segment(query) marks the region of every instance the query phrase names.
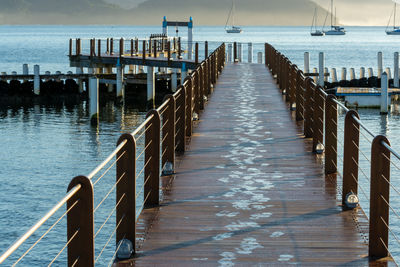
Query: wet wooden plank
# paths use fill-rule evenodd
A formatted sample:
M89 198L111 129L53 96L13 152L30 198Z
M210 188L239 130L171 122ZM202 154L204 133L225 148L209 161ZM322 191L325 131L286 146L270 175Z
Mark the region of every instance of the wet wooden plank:
M305 266L337 265L348 266L380 265L382 262L369 262L367 255L368 251L366 234L368 230L366 218L356 211L343 211L336 199L336 185L334 177L324 178L321 162L311 152L311 143L302 137L272 77L263 65L249 64L235 64L226 67L203 114L187 151L179 164L170 186L164 192L162 206L145 210L140 218L143 233L138 241L136 258L118 266L191 266L195 265L216 266L257 266L299 264Z

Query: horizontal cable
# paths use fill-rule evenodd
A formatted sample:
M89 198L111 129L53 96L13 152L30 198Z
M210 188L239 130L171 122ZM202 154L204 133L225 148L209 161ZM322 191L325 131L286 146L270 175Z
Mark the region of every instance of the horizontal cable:
M139 174L136 175L136 180L139 176L140 178L140 176L144 171L147 166L150 162L152 158L153 157L149 157L148 161L145 163L143 167L139 173Z
M72 237L71 237L65 245L59 252L56 256L49 264L48 266L51 266L57 259L65 249L73 240L79 232L81 230L79 229L77 230L76 230Z
M139 127L135 129L135 131L130 134L134 136L138 133L138 132L142 130L143 126L144 127L153 119L154 115L153 114L149 116Z
M125 217L125 213L121 218L114 230L110 236L106 243L103 247L98 256L96 257L95 262L96 263L100 258L106 247L107 247L111 240L114 235L119 227L121 223Z
M397 217L399 219L400 219L400 215L396 212L386 199L381 195L380 196L382 199L392 211Z
M126 154L126 151L124 151L109 167L110 168L107 168L105 172L93 183L93 186L97 184L109 171L121 158L122 156Z
M400 154L399 154L389 145L385 142L381 141L383 142L381 144L391 152L396 158L400 160Z
M146 178L143 183L140 189L139 189L137 194L135 195L135 199L139 198L138 197L142 192L145 186L148 182L151 177L151 172Z
M44 216L33 226L23 235L0 256L0 264L4 262L19 246L23 243L40 227L56 212L71 198L81 189L82 185L78 184L71 189L64 198L60 201Z
M116 205L115 205L110 213L106 219L103 223L99 228L97 232L95 233L94 238L96 238L102 229L114 213L115 211L118 207L122 200L125 198L126 194L124 193L119 200Z
M168 99L161 104L157 109L157 111L161 114L166 110L169 108L168 104L170 101L169 97Z
M140 154L136 157L136 161L138 161L138 160L145 152L152 143L153 140L150 140L146 146L144 148Z
M348 111L349 113L349 109L343 104L339 101L335 99L333 101L339 106L345 110L347 114Z
M358 119L353 113L352 117L367 133L371 135L371 137L375 137L376 135L371 132L362 122L360 119Z
M119 183L121 180L126 174L126 172L124 172L117 181L112 187L102 200L100 202L94 210L93 213L97 213L96 212L101 205L108 197L114 189Z
M13 264L13 266L17 264L41 241L61 220L65 217L72 208L74 208L79 201L78 199L77 201L75 201L67 211L54 223L53 224L34 244L30 245L32 246L27 250L26 250L24 254Z
M90 179L92 179L108 162L112 160L117 153L123 148L128 141L127 140L123 140L125 141L121 142L113 152L100 164L87 176Z

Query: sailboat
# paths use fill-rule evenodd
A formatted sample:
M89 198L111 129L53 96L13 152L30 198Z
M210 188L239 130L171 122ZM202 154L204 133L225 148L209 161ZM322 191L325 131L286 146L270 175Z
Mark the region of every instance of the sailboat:
M235 5L234 0L232 0L232 6L230 11L226 22L225 29L227 33L241 33L242 31L242 29L238 26L234 26L234 19ZM232 25L228 27L228 24L231 17L232 17Z
M346 33L344 28L339 26L334 25L333 22L333 0L331 0L331 11L330 9L331 17L331 29L327 31L324 31L325 35L345 35L345 33ZM336 10L335 12L335 23L336 25Z
M388 30L391 18L390 16L389 21L386 30L385 30L387 35L400 35L400 27L396 26L396 15L397 3L400 3L400 0L393 0L394 4L394 8L393 13L392 12L394 18L393 19L393 29L389 30L389 28Z
M310 32L311 36L323 36L324 34L324 32L316 29L317 25L317 8L315 8Z

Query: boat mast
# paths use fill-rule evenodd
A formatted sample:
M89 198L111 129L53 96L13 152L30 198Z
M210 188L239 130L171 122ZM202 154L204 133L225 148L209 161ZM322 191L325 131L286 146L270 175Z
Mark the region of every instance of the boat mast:
M396 26L396 12L397 6L395 2L394 4L394 25L393 27L395 30Z
M331 0L331 29L333 26L333 0Z
M234 0L232 0L232 28L235 24L234 19L235 8L235 4Z

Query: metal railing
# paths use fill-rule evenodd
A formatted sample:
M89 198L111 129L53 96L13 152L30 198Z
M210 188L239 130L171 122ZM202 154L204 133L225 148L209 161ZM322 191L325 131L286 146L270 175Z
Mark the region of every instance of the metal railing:
M358 195L359 191L369 203L369 215L365 214L369 221L369 258L382 258L391 256L389 245L389 232L393 237L396 243L400 245L400 239L389 223L389 213L400 219L400 211L390 205L389 191L393 191L399 198L400 191L390 180L390 169L395 168L398 172L400 169L393 159L400 160L400 154L391 147L388 139L384 136L372 133L364 124L356 110L350 110L337 100L335 96L327 93L313 79L305 76L303 72L286 57L269 44L265 43L265 61L267 66L276 79L280 89L285 96L291 110L295 110L296 120L303 123L304 137L313 139L313 152L320 154L324 153L324 170L326 175L336 174L342 177L341 200L344 208L352 208L347 199L350 194ZM370 146L370 155L360 147L360 137L365 138ZM340 109L345 113L344 126L338 124L338 113ZM366 189L362 187L359 181L359 173L361 173L361 178L365 179L371 188ZM366 173L365 168L360 165L361 160L369 164L370 174ZM338 154L338 149L343 150L343 158ZM338 130L340 130L344 140L340 140ZM338 157L343 168L339 171Z
M195 113L199 114L204 107L206 99L211 93L219 75L225 65L225 44L222 44L203 61L198 66L185 80L173 95L167 95L161 105L156 109L148 112L145 120L134 132L122 135L118 140L116 149L98 166L88 176L78 176L72 179L68 187L67 194L44 216L0 256L0 265L24 243L59 210L66 205L66 212L35 241L32 246L23 253L14 264L18 264L63 218L67 217L67 241L53 259L49 259L49 265L53 264L64 250L67 248L68 266L95 266L115 235L117 245L121 239L130 240L135 247L136 237L136 223L139 215L144 208L159 205L160 175L172 175L174 168L176 155L185 152L186 138L192 135ZM115 183L110 186L109 191L97 196L101 198L96 207L94 206L95 186L116 165ZM95 225L94 217L104 202L114 191L116 195L115 204L102 223ZM106 234L108 238L104 245L95 254L95 239L103 230L114 214L115 224L110 231ZM113 264L119 245L109 262L109 266ZM138 161L143 161L143 166L138 170ZM143 177L143 183L138 183L138 177ZM139 196L143 196L143 200L140 204ZM143 146L136 145L143 141ZM138 185L140 189L136 190Z

